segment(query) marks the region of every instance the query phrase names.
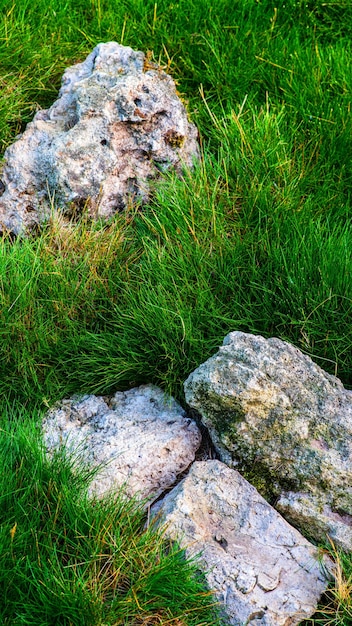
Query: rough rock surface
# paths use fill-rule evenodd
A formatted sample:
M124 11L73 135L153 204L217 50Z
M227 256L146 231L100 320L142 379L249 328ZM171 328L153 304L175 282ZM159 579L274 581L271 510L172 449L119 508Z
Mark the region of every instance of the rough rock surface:
M146 202L149 194L149 180L174 167L179 174L184 166L190 166L199 155L196 127L188 121L186 111L176 92L174 81L164 71L147 61L143 53L113 42L98 44L85 61L68 68L64 73L58 99L49 109L39 111L21 136L5 152L0 184L0 228L18 234L33 227L48 217L53 205L60 206L71 204L69 210L80 210L85 204L91 216L108 217L135 201Z
M306 540L279 515L239 473L216 460L193 463L187 476L162 500L152 506L151 513L159 525L166 524L166 534L173 539L178 539L189 557L201 553L200 566L204 572L209 585L224 608L226 623L236 626L293 626L314 613L317 603L327 584L327 577L319 563L317 549Z
M278 498L277 507L285 517L304 532L318 540L326 540L327 534L345 549L352 549L352 392L345 389L338 379L326 373L309 358L292 345L275 338L268 339L240 332L233 332L228 335L218 353L195 370L184 383L187 403L199 411L221 459L230 466L250 470L252 474L262 475L269 488Z
M151 385L146 385L123 392L117 392L108 403L101 397L91 395L64 400L59 407L50 411L43 422L44 441L49 452L63 445L70 451L78 451L78 457L91 467L102 466L90 487L90 494L100 496L124 486L128 494L138 495L142 498L155 498L174 483L178 474L185 470L194 459L196 451L200 444L201 436L196 424L186 417L182 407L173 399L165 395L161 389Z

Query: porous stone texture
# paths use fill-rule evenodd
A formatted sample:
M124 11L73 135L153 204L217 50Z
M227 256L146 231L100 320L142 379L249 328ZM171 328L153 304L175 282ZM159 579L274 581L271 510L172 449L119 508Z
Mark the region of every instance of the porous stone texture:
M135 495L140 498L154 499L174 483L178 474L185 470L194 459L195 453L201 442L201 435L195 423L186 416L182 408L173 398L166 396L162 390L152 385L146 385L123 392L118 392L107 402L102 397L91 395L71 398L63 401L60 406L50 411L43 422L44 441L49 453L64 445L69 452L75 452L77 458L91 468L101 466L90 486L90 494L97 497L124 488L126 495Z
M113 42L99 44L84 61L65 70L59 97L49 109L38 111L23 133L5 152L0 184L0 228L17 235L38 225L49 216L54 206L65 206L68 212L81 210L84 205L89 215L106 218L136 202L144 203L149 199L150 181L171 168L180 174L185 166L191 166L199 156L196 127L188 121L186 110L177 94L174 80L156 65L149 62L143 53Z
M328 575L319 562L317 549L285 521L237 471L216 460L194 462L187 476L168 494L151 508L151 519L155 520L157 525L165 526L165 534L173 540L178 540L190 558L200 553L199 565L222 607L226 623L236 626L293 626L314 614L319 598L327 586Z
M276 507L292 523L309 536L321 541L329 536L344 549L352 549L352 392L345 389L338 379L326 373L309 358L292 345L276 338L269 339L240 332L232 332L225 339L218 352L194 371L185 382L185 393L188 404L199 411L221 459L230 466L249 471L266 482L269 491L277 497Z

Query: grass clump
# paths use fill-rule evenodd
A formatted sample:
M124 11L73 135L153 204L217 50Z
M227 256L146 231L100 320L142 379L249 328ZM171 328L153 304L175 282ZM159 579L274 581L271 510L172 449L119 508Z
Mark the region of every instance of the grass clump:
M219 623L216 618L214 603L196 571L196 566L186 562L183 553L174 545L167 546L161 534L144 529L145 518L141 506L121 494L116 497L99 502L87 500L87 488L92 477L89 471L82 468L79 472L74 459L60 454L49 461L38 444L38 435L28 415L22 412L21 421L0 429L0 552L1 556L0 587L1 592L0 619L2 624L89 626L135 624L169 624L175 626L193 626Z
M236 329L289 340L314 358L325 369L340 376L346 384L351 384L351 328L349 323L352 299L350 246L351 224L344 216L331 215L302 196L297 175L278 166L259 187L239 157L235 166L236 142L241 137L235 133L233 126L226 130L229 143L216 158L206 153L203 165L180 182L172 176L158 187L153 203L142 212L136 211L116 218L108 226L55 222L38 239L0 244L0 269L3 318L0 369L3 383L1 394L28 403L50 403L63 395L75 392L108 393L140 383L152 382L161 385L182 400L182 383L189 373L217 349L226 333ZM251 148L262 155L265 144L268 154L274 147L278 135L274 134ZM231 168L237 168L237 188L230 178ZM256 125L267 124L264 113ZM290 184L293 189L287 205Z
M302 625L307 626L315 624L317 626L351 626L352 622L352 608L351 604L352 586L352 555L344 552L331 543L325 550L334 561L334 571L335 579L321 601L318 610L311 620L304 621Z

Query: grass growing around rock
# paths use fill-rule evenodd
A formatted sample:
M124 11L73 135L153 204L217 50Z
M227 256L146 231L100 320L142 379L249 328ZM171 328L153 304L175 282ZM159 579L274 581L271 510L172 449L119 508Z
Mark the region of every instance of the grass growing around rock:
M180 182L171 176L157 186L154 199L144 211L132 210L106 224L52 222L36 239L0 242L0 401L3 408L0 461L7 476L5 493L1 488L1 541L3 622L11 624L71 624L208 623L201 612L188 618L196 592L190 578L186 586L191 603L185 606L175 590L175 612L168 617L162 613L167 604L151 605L160 621L143 622L137 610L149 585L136 577L144 589L133 606L133 583L122 601L131 602L131 613L106 614L102 599L107 573L92 545L107 529L120 527L121 542L135 537L145 551L146 568L154 564L161 544L146 537L139 513L103 505L93 508L85 499L82 478L82 498L76 502L77 486L65 460L50 467L42 458L29 425L37 423L42 410L61 397L74 392L106 393L152 381L182 399L182 384L189 373L215 351L228 331L239 330L287 339L312 357L319 365L352 386L351 178L352 6L350 1L284 0L158 0L37 0L0 0L0 155L40 107L48 107L56 97L64 68L83 59L99 41L114 40L151 53L178 80L178 88L200 133L204 161ZM347 591L343 603L336 596L330 612L314 617L313 624L351 625L351 556L339 555ZM165 555L165 586L173 584L168 577L179 556ZM115 559L113 532L107 531L107 562ZM46 613L56 601L56 611L67 605L66 616ZM20 600L28 590L27 614L19 612ZM56 573L47 560L54 543ZM131 563L120 579L130 580ZM76 620L79 611L88 616L85 623ZM94 527L86 542L77 539ZM29 446L24 433L31 432ZM76 515L81 527L71 522ZM68 603L58 601L63 593Z
M58 455L49 463L38 443L38 433L30 416L22 412L15 429L8 426L0 431L0 553L1 557L0 580L0 620L3 625L87 626L129 624L138 625L203 626L217 623L214 602L199 576L195 564L186 564L182 552L174 545L166 545L163 536L144 528L145 522L144 512L138 504L121 496L98 502L87 499L87 485L91 477L89 470L73 471L73 459Z

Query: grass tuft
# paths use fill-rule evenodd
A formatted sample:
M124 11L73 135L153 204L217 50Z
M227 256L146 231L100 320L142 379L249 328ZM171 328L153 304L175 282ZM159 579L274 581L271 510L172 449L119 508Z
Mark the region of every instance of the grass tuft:
M127 499L121 494L103 501L90 501L87 496L87 489L92 477L90 470L83 467L77 471L77 460L61 453L48 460L38 442L38 430L23 410L14 425L6 424L0 431L1 484L0 489L0 552L1 556L0 587L1 592L0 617L2 624L83 625L112 624L183 624L188 626L218 623L215 604L196 570L196 563L186 562L182 551L175 545L167 545L162 534L144 528L144 513L140 505L132 499Z
M329 589L325 594L318 608L318 610L312 619L304 622L306 626L310 624L316 624L316 626L351 626L352 622L352 609L351 605L352 589L352 555L344 552L332 543L327 547L326 551L332 559L334 563L334 580Z

